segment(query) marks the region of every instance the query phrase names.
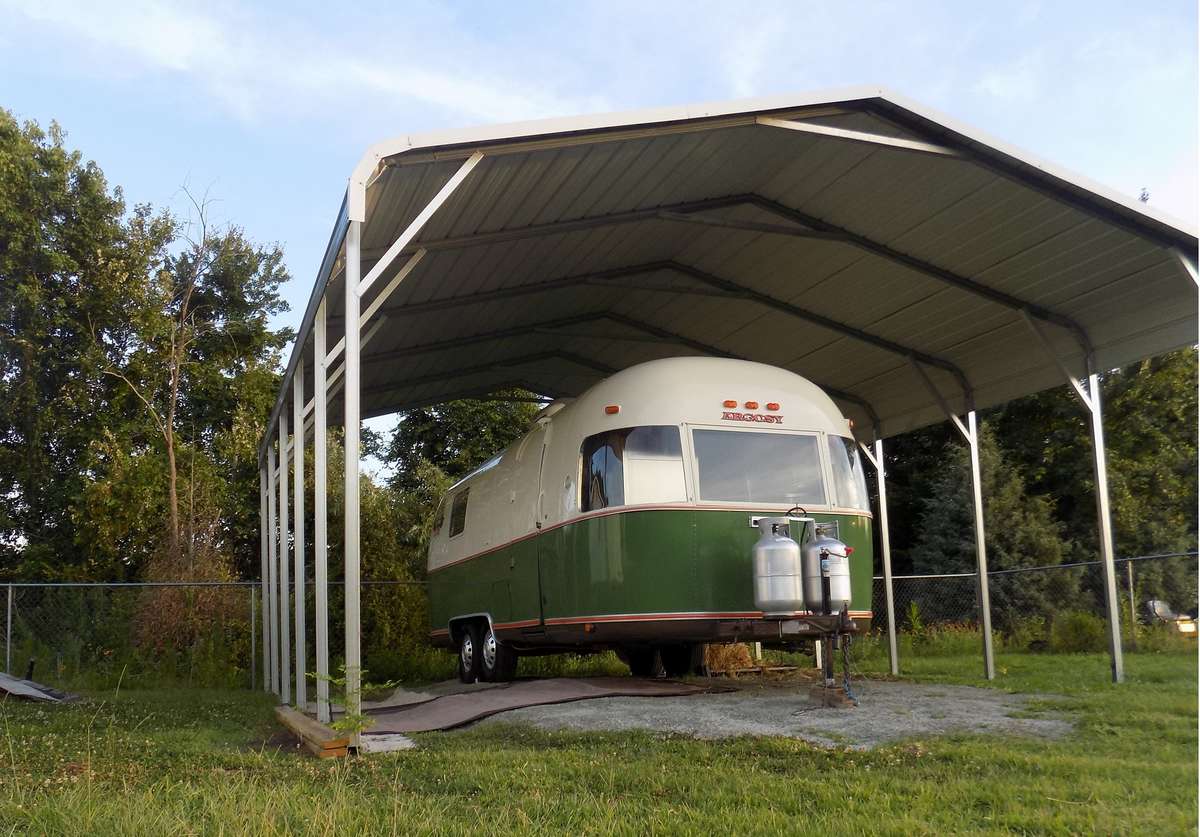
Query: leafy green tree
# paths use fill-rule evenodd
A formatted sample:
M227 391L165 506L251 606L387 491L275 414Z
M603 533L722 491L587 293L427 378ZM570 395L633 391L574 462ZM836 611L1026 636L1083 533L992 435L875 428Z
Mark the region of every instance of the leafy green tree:
M460 400L433 407L414 409L402 413L384 456L396 468L391 483L396 490L407 491L421 488L421 463L433 464L451 481L457 480L525 434L540 405L522 400ZM520 390L497 393L497 398L530 399L531 394Z
M1052 505L1047 498L1028 494L1019 471L1006 459L989 425L980 427L980 452L988 565L992 571L1063 563L1064 549L1060 524L1054 519ZM918 534L912 550L913 568L920 573L969 572L975 570L974 518L968 446L953 441L942 450L943 465L919 504ZM993 577L990 587L994 620L1001 629L1013 624L1023 615L1047 615L1074 603L1078 595L1078 574L1070 570ZM934 601L921 608L927 614L940 615Z
M111 403L114 387L101 372L106 365L119 362L133 344L145 299L139 278L156 270L171 234L170 220L141 206L128 212L119 189L110 190L99 167L66 148L62 131L53 123L47 132L30 122L20 126L9 112L0 110L0 323L0 569L15 577L71 577L93 573L87 553L76 541L72 510L89 475L80 467L92 442L102 439L106 428L122 424L126 418ZM107 335L102 344L94 340L97 333Z

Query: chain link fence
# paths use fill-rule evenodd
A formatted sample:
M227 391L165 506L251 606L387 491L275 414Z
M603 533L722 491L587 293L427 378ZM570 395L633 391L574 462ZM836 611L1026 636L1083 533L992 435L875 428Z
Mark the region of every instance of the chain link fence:
M993 626L1003 642L1012 648L1051 647L1066 624L1089 635L1083 638L1061 636L1066 646L1085 646L1096 639L1095 622L1106 619L1101 566L1099 561L993 571L988 573ZM892 576L897 633L911 653L938 653L975 640L980 630L977 575L973 573ZM1193 552L1124 558L1115 562L1122 636L1127 650L1136 650L1139 633L1155 627L1178 631L1166 614L1197 615L1197 554ZM873 634L882 635L886 630L886 599L882 575L875 577L873 591Z
M130 686L175 683L185 685L259 688L262 683L261 588L257 582L171 583L134 584L0 584L0 607L4 608L4 668L10 674L69 688L108 687L120 682ZM989 572L994 628L1005 647L1028 647L1051 642L1054 627L1069 615L1086 630L1088 618L1103 627L1104 608L1099 562ZM976 653L979 639L979 616L975 573L894 576L894 601L902 654ZM362 582L362 623L365 666L380 678L435 677L449 664L426 644L427 608L422 582ZM1135 621L1144 629L1164 620L1148 611L1147 602L1164 602L1178 614L1194 614L1197 606L1196 553L1126 558L1116 562L1120 612L1126 647L1136 648L1140 633L1129 629ZM344 639L344 589L339 581L328 586L330 670L337 673ZM305 589L307 671L315 669L315 588L310 580ZM883 578L875 577L873 633L881 639L887 623Z

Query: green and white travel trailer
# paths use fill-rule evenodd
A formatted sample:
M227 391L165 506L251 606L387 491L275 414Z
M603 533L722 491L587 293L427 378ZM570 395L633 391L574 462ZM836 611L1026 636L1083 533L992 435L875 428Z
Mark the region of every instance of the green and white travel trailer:
M676 676L693 668L704 642L750 641L794 645L830 634L864 629L869 624L872 588L871 514L861 464L849 422L821 389L794 373L759 363L708 357L679 357L648 362L620 371L569 402L554 402L539 413L527 435L450 488L437 513L428 558L432 642L458 650L463 680L511 678L518 655L614 648L638 675L659 669ZM800 568L764 569L769 557L754 558L761 537L783 543L789 534L804 544L805 559L831 551L850 572L842 603L797 592L785 611L762 603L763 573L794 574L796 591L800 591Z

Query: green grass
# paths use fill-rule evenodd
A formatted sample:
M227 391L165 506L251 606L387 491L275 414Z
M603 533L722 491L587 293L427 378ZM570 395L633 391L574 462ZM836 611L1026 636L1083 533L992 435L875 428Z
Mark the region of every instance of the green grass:
M1076 732L1056 741L962 735L913 740L867 753L822 749L791 740L750 738L706 743L668 735L551 733L510 725L491 725L461 733L421 735L419 750L328 763L255 744L275 731L269 699L248 692L164 690L93 694L82 704L56 708L10 701L0 706L0 832L77 834L534 832L539 833L928 833L963 832L1195 834L1196 830L1197 668L1195 651L1127 655L1128 684L1109 686L1104 655L999 654L1000 675L992 687L1048 694L1030 710L1062 713L1076 722ZM980 685L978 659L958 656L906 660L915 680Z

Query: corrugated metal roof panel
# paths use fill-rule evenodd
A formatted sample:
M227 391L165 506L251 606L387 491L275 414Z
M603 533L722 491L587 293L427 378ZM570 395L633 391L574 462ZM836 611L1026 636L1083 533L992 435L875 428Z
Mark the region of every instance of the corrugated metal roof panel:
M1195 233L892 95L861 91L419 137L373 148L352 183L351 194L320 275L289 375L307 351L311 368L311 321L321 292L330 293L330 346L341 336L342 278L336 266L346 219L365 207L364 274L477 148L485 157L363 299L364 308L413 252L425 242L432 249L392 295L380 313L388 318L363 351L364 416L499 386L534 386L555 394L574 394L610 370L650 359L709 351L774 363L866 400L892 435L945 417L911 368L908 353L921 358L931 377L954 407L966 404L956 376L947 370L961 370L981 407L1062 382L1056 366L1028 331L1018 309L1027 305L1037 317L1074 318L1095 345L1097 362L1110 367L1196 341L1196 286L1175 252L1184 247L1195 258ZM812 123L950 147L952 154L940 155L755 124L756 114L810 118ZM1083 350L1068 330L1048 322L1045 331L1067 360L1082 370ZM857 243L784 234L812 220L818 229L840 228L860 237ZM708 225L655 215L660 206L691 212ZM649 265L588 282L562 283L579 275ZM860 427L868 427L862 408L843 405ZM359 205L353 183L370 181ZM811 322L812 315L834 321L832 327Z

